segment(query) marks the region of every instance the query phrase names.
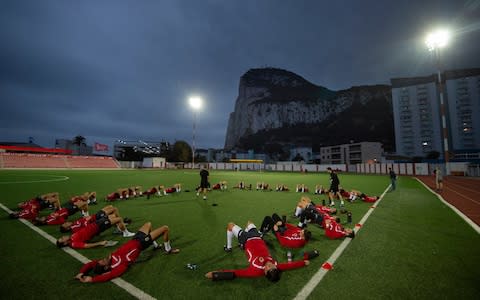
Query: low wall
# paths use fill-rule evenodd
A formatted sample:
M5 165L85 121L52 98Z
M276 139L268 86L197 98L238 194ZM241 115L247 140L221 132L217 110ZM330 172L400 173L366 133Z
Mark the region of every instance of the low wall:
M443 170L443 174L449 175L474 176L480 176L476 174L480 172L480 167L474 168L469 168L469 164L464 162L456 163L448 163L448 169L446 164L414 163L384 163L347 165L343 164L322 165L318 164L303 164L296 162L283 162L275 164L247 163L230 163L217 162L213 163L195 163L194 169L199 169L203 166L208 165L208 168L214 170L249 171L265 171L288 172L326 172L328 167L340 172L347 172L365 174L380 174L384 175L389 173L389 168L392 168L397 175L406 175L410 176L423 175L432 175L434 169L438 166ZM180 163L166 162L166 169L192 169L192 163ZM120 161L121 168L137 168L141 167L142 162L124 162Z

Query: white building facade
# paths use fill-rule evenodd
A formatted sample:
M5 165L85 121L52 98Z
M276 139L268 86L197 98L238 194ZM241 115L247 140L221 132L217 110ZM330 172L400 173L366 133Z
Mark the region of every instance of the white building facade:
M451 146L455 150L465 152L472 150L480 151L480 68L476 73L474 69L473 70L457 71L445 71L447 97L448 101L448 107L450 122L449 126Z
M382 156L383 152L383 148L381 143L375 142L361 142L357 143L354 143L323 147L320 148L320 158L321 164L345 164L349 165L363 163L374 162L379 161Z

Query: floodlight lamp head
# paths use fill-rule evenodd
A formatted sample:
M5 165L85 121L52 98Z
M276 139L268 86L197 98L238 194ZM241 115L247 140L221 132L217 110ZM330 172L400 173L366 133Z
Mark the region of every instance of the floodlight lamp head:
M425 42L429 51L433 51L437 49L445 47L448 43L450 39L450 35L449 31L445 30L441 29L443 30L438 30L427 35Z
M192 109L193 108L195 110L199 110L201 108L202 104L202 99L199 97L190 97L189 99L189 103Z

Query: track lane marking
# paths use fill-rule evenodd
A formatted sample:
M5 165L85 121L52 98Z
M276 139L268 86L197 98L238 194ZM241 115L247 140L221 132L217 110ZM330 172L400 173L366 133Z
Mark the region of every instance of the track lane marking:
M440 195L433 190L426 184L421 180L415 177L416 180L421 183L424 187L435 195L446 205L450 208L456 213L469 225L479 234L480 234L480 226L478 225L474 222L467 216L457 208L448 202Z

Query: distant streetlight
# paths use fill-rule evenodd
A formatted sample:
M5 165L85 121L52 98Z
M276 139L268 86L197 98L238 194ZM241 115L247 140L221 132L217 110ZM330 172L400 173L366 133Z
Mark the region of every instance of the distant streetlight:
M194 168L195 158L195 140L196 120L196 113L201 109L202 105L202 99L199 97L190 97L189 100L189 104L193 111L193 129L192 148L192 169Z
M434 53L436 59L437 67L437 72L439 88L440 104L440 111L442 123L442 132L444 153L444 157L446 165L447 173L448 175L449 150L448 133L448 129L446 119L446 109L444 99L443 85L441 77L440 49L447 45L450 39L450 33L446 30L437 30L427 35L425 42L429 51Z

